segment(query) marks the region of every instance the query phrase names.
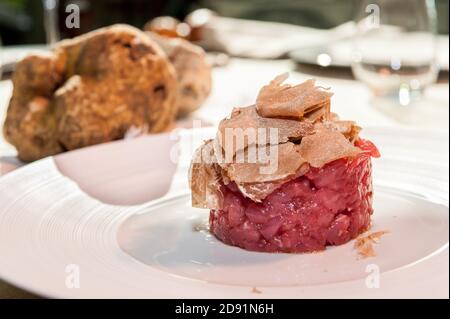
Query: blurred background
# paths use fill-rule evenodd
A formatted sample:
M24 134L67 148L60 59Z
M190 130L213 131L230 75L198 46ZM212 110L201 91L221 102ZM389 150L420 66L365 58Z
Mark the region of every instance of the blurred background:
M59 11L59 25L62 38L74 36L104 26L119 22L131 24L141 29L149 19L162 15L175 17L182 20L192 11L199 8L209 8L221 16L264 21L280 22L322 29L332 28L352 19L360 4L359 0L282 0L278 1L264 0L252 0L246 1L234 0L76 0L60 0ZM4 45L33 44L45 43L46 38L43 20L43 5L41 0L0 0L0 36ZM448 34L449 24L448 16L449 4L447 0L436 0L438 30L439 34ZM80 11L80 29L67 29L64 25L64 10L68 3L78 4Z

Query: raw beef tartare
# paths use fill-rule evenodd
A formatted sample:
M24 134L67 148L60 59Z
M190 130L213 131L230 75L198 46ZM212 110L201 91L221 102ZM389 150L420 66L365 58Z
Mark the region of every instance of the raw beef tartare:
M327 90L316 86L314 81L310 80L295 86L282 84L288 76L282 74L260 90L255 106L234 109L231 115L220 123L217 138L205 142L197 151L191 164L190 179L193 206L210 209L210 232L224 243L253 251L272 252L310 252L323 250L328 245L341 245L363 233L370 227L372 212L372 194L371 157L379 157L378 151L372 143L359 137L360 128L353 122L339 120L336 114L330 112L330 99L332 94Z

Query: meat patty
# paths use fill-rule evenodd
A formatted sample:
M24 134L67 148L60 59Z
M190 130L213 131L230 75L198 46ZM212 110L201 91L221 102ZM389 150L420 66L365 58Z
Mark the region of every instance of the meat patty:
M255 203L240 192L235 183L221 186L222 204L221 209L210 211L210 231L219 239L227 244L240 247L248 250L266 252L310 252L324 250L327 245L341 245L358 236L369 228L373 210L372 205L372 188L371 161L370 154L364 152L354 158L336 160L320 168L311 168L308 173L284 184L269 195L260 203Z

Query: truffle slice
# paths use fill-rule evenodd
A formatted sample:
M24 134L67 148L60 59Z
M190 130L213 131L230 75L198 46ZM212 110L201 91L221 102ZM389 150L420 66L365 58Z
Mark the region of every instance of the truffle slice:
M313 167L319 168L328 163L341 158L351 158L361 153L361 150L348 141L341 133L334 131L322 130L314 134L303 138L299 148L299 151L303 158Z
M288 117L300 119L311 113L316 113L314 117L316 119L320 109L329 110L331 93L315 85L315 80L308 80L300 84L293 86L286 84L282 84L288 77L287 73L278 76L267 85L263 87L260 91L256 101L257 110L261 116L273 118L278 117ZM322 116L327 113L325 111Z
M194 207L205 208L219 208L220 206L219 200L220 178L219 173L216 167L216 160L214 156L214 152L212 140L209 140L197 149L194 155L189 171L189 182L192 193L192 204Z
M247 183L258 183L281 180L293 175L299 170L302 165L307 164L306 160L302 156L300 152L300 145L289 142L283 144L266 146L267 145L257 146L251 146L244 150L237 153L233 163L225 163L222 167L230 179L238 184Z
M363 152L361 148L354 145L358 140L358 135L361 128L352 121L343 121L335 114L330 112L329 106L321 104L320 108L315 108L314 112L305 114L302 118L287 117L289 110L285 110L280 113L281 118L265 117L260 114L255 105L234 109L229 117L220 122L216 138L208 143L208 148L215 164L208 167L211 176L218 178L225 185L235 184L238 190L246 197L256 202L261 202L272 192L284 184L305 174L312 168L319 168L338 159L352 160ZM294 87L299 88L314 88L312 80ZM196 180L196 170L192 175L192 180ZM272 82L280 82L279 77ZM196 187L195 191L204 192Z
M310 122L287 119L266 118L259 115L255 106L247 106L249 107L236 108L232 111L231 116L221 121L219 125L217 138L221 147L224 151L226 156L233 157L238 151L242 150L251 145L260 144L270 144L274 145L291 141L299 141L302 137L314 133L314 125Z

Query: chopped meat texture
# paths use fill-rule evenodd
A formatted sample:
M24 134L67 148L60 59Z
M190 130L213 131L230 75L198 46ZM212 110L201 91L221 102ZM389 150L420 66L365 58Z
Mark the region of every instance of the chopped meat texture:
M223 202L221 209L211 210L210 217L210 231L223 242L249 250L268 252L310 252L323 250L328 245L339 245L347 242L367 230L370 225L370 217L373 211L372 206L372 186L370 157L365 154L361 154L350 160L340 159L328 164L321 168L311 168L308 173L284 184L264 199L261 203L257 203L243 196L234 183L220 186Z
M271 193L285 183L299 176L303 175L308 171L310 167L307 163L303 163L297 170L294 175L289 175L283 179L273 181L261 182L246 182L238 183L237 186L244 196L251 199L256 202L261 202L265 198Z
M365 153L375 158L379 158L381 155L377 147L369 140L359 138L361 139L356 140L355 142L355 146L362 150Z

